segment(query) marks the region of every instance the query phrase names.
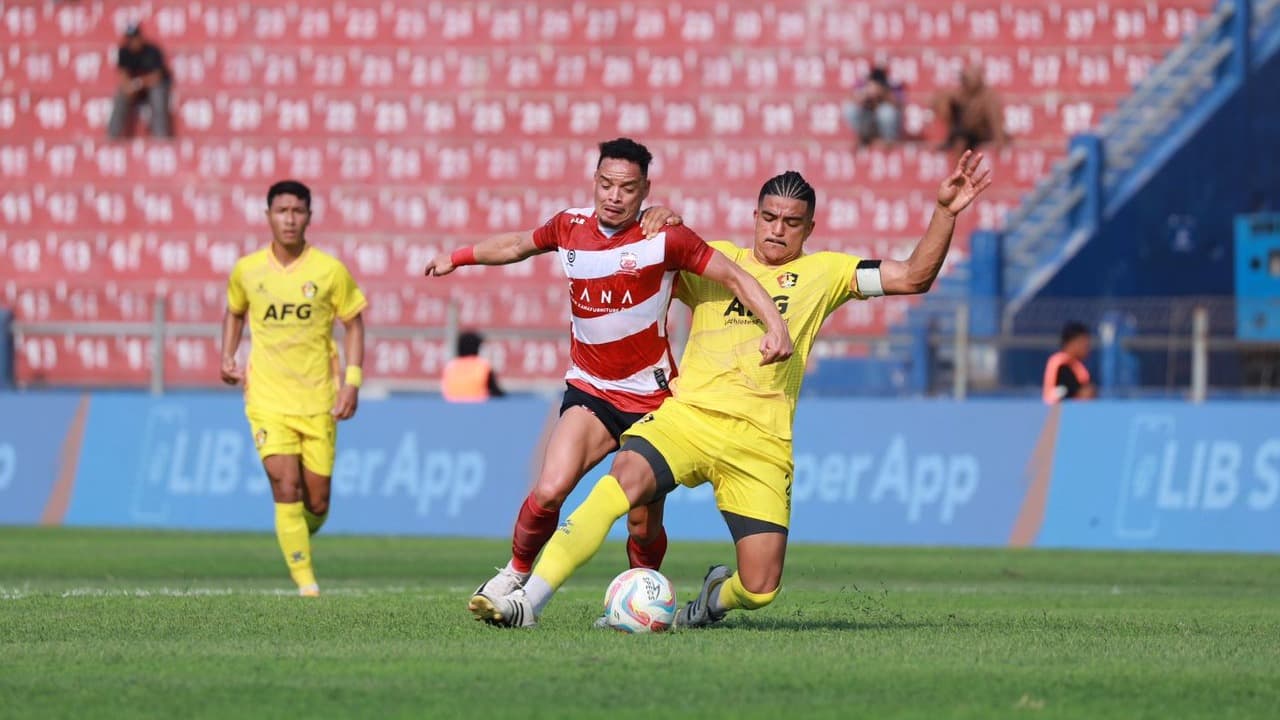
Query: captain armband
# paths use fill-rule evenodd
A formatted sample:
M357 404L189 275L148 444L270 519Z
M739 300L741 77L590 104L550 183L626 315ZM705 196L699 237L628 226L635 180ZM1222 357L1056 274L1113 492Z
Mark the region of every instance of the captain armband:
M881 275L881 260L859 260L855 270L855 277L859 296L864 297L876 297L885 295Z

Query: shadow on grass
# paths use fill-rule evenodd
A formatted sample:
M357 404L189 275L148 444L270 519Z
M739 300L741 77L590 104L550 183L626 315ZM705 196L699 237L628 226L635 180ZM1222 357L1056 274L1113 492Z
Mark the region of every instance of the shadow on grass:
M913 630L948 626L953 627L963 624L953 620L947 621L936 621L893 619L873 619L814 617L750 617L741 616L731 618L723 623L711 626L705 630L729 629L737 631L749 631L762 632L785 631L791 632L800 631L826 632L833 631Z

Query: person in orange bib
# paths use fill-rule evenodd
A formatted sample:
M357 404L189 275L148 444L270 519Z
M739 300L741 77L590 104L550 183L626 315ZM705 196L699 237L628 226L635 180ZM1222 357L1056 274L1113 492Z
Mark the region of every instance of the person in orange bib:
M456 357L447 363L442 376L442 393L446 401L458 403L482 402L506 395L497 382L496 374L488 360L478 354L484 339L479 333L469 331L461 334L458 339Z
M1068 322L1062 330L1060 350L1052 355L1047 362L1043 378L1042 395L1045 403L1051 405L1064 400L1084 400L1096 398L1097 390L1084 363L1091 350L1090 332L1086 326L1077 322Z

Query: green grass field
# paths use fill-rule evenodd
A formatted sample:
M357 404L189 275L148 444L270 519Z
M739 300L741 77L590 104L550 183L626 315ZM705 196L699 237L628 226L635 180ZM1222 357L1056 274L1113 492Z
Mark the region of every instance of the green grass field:
M622 547L612 544L562 592L534 631L499 630L472 622L464 608L469 591L505 558L505 543L443 539L319 536L315 550L324 598L294 597L272 536L2 528L0 532L0 717L298 717L561 717L674 718L945 717L1128 718L1280 716L1280 557L798 546L791 549L783 592L773 606L753 614L737 613L715 628L640 637L590 629L608 580L624 566ZM664 568L683 600L694 593L708 564L731 559L729 544L674 543Z

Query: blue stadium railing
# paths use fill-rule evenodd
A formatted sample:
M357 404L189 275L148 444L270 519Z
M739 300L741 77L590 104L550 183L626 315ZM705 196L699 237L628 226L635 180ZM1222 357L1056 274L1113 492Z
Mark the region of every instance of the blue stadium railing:
M1067 262L1096 235L1101 225L1133 196L1186 141L1188 137L1244 85L1251 70L1280 50L1280 0L1222 0L1183 44L1173 51L1095 131L1071 138L1070 151L1007 218L1003 231L981 231L973 233L969 260L940 280L932 292L908 313L904 328L913 338L900 374L909 393L922 394L939 385L937 367L955 367L949 343L936 343L936 337L955 334L958 305L964 304L968 332L977 338L1011 331L1012 318Z

